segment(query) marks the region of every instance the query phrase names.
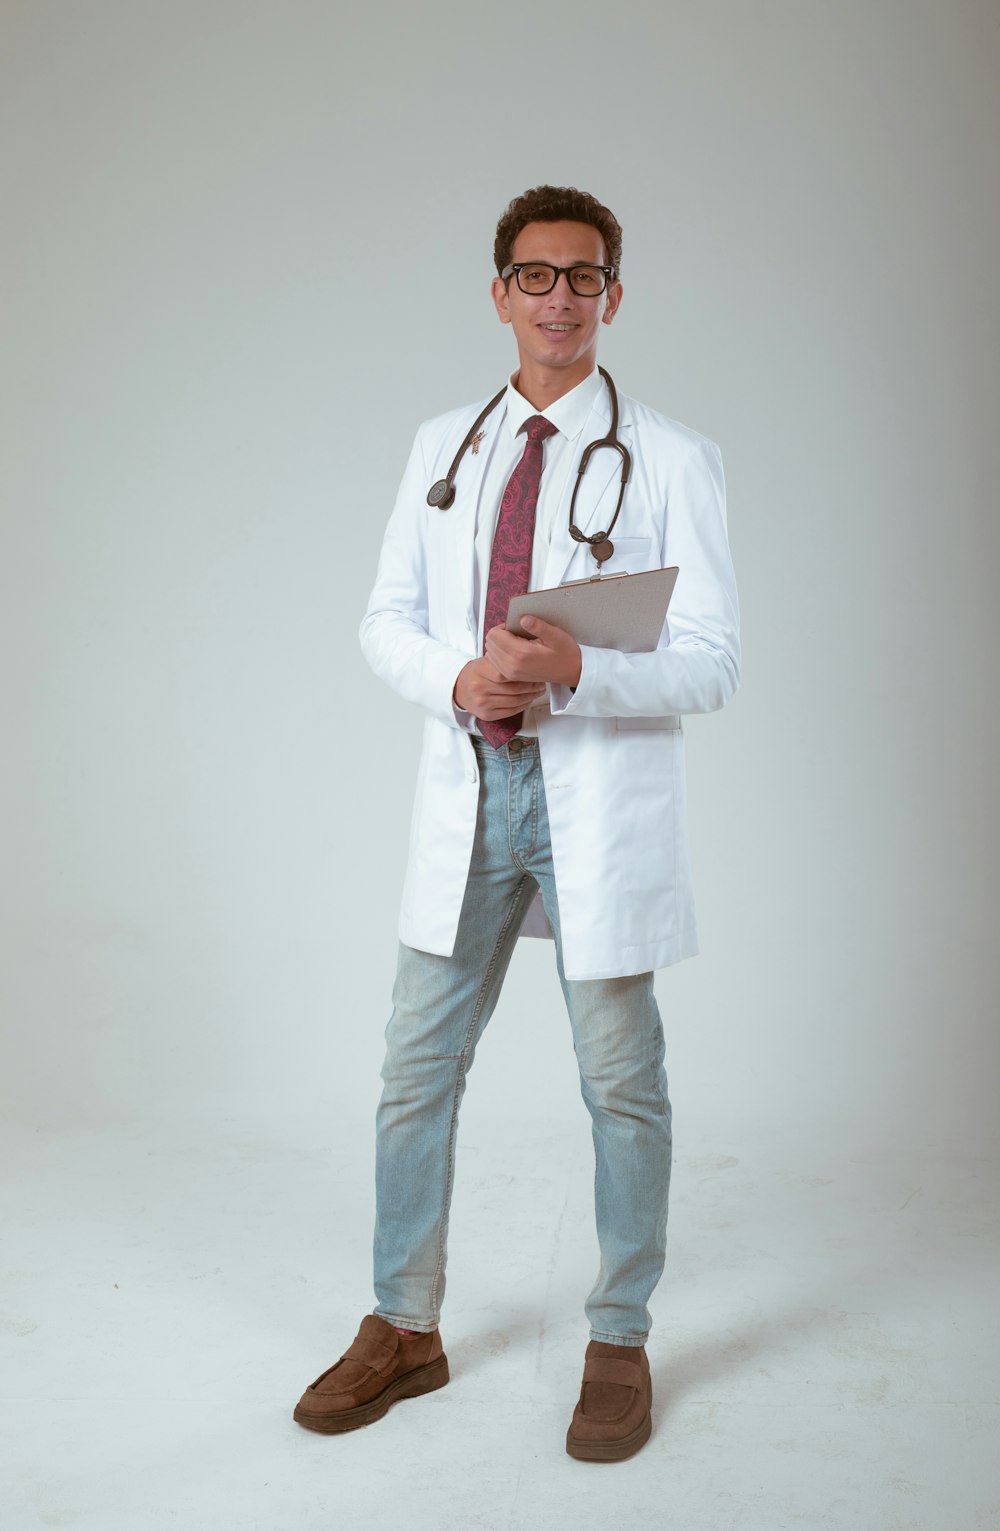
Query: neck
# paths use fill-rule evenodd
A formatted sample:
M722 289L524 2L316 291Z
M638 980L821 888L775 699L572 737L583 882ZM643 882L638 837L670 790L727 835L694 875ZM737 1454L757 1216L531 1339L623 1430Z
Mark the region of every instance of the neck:
M591 357L570 368L547 368L522 360L514 384L520 394L538 410L542 410L573 389L594 371L595 359Z

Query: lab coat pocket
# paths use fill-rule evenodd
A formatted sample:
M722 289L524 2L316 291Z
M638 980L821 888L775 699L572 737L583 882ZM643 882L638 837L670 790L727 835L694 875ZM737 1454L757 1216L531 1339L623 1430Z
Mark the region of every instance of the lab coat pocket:
M612 530L611 537L615 552L605 566L605 573L610 574L629 572L639 572L650 567L658 567L657 563L651 561L652 538L648 536L642 537L617 537Z

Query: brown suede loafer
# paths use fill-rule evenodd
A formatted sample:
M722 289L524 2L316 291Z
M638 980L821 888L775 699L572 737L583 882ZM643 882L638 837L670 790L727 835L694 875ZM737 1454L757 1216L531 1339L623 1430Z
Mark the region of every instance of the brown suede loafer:
M400 1399L415 1397L444 1386L450 1378L439 1332L402 1334L375 1314L364 1317L356 1339L342 1358L313 1382L297 1404L293 1417L301 1426L324 1433L340 1433L365 1426L384 1416L391 1404Z
M587 1346L581 1392L567 1436L566 1451L575 1458L599 1461L616 1461L628 1458L643 1446L651 1434L652 1387L645 1347L626 1346L591 1340Z

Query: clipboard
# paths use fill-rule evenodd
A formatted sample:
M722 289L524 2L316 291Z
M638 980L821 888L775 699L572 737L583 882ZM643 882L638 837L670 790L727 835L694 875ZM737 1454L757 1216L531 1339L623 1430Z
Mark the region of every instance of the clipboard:
M567 631L579 643L594 647L611 648L628 653L653 651L657 646L680 567L676 566L640 572L597 576L511 597L505 627L519 637L532 636L520 627L521 616L534 615Z

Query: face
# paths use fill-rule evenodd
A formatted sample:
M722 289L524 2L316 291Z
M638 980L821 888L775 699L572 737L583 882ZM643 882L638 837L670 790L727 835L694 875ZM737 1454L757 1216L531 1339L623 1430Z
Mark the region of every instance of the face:
M565 273L560 274L552 291L539 295L522 293L513 274L507 283L495 277L491 289L500 321L511 324L517 342L521 368L534 376L555 372L568 389L584 378L595 366L600 326L611 322L622 298L621 282L612 282L598 297L580 296L572 291ZM510 258L514 262L537 260L564 267L579 263L608 264L603 239L595 226L571 221L528 223L516 237Z

